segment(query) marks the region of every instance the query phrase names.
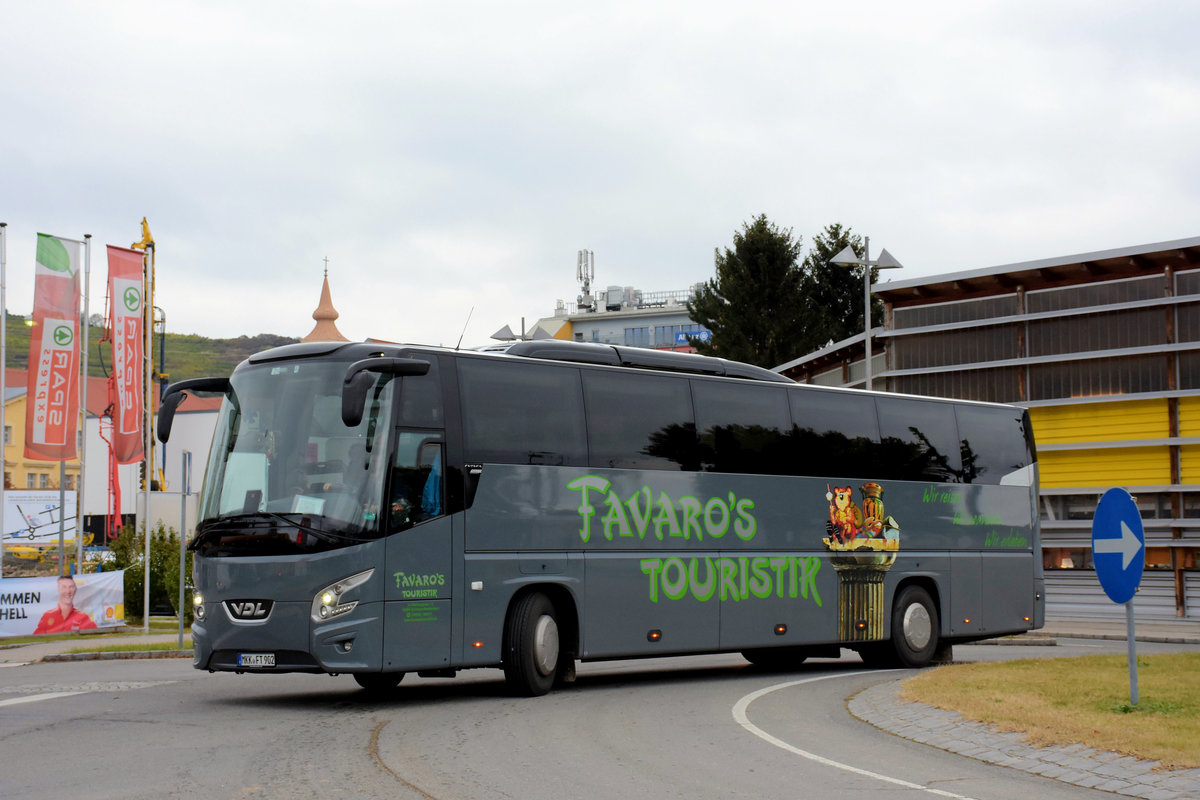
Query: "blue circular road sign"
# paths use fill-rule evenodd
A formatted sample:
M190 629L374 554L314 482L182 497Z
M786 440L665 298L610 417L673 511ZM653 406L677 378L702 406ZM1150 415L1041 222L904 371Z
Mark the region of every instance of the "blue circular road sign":
M1139 586L1145 563L1144 531L1140 513L1131 495L1123 489L1114 488L1107 491L1101 498L1093 518L1092 535L1093 562L1100 582L1107 596L1115 603L1124 604L1130 600Z

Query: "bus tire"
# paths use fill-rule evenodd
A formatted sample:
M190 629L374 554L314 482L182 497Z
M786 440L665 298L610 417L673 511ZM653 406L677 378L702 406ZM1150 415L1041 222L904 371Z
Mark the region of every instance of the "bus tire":
M558 622L554 606L544 594L534 592L521 597L510 610L505 627L503 665L506 681L513 693L522 696L538 696L546 694L554 685L562 654Z
M762 648L742 651L740 655L754 666L773 671L784 671L799 667L808 658L809 652L805 647L776 647L774 648Z
M405 674L404 672L383 672L379 673L354 673L353 677L360 687L371 693L386 693L396 688L402 680Z
M892 614L891 642L895 660L902 667L923 667L929 664L937 651L939 642L939 619L937 609L927 591L919 585L909 585L900 592L895 601Z

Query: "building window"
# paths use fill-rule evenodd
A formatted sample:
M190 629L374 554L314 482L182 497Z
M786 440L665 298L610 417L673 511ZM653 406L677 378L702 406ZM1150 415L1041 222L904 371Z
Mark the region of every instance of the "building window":
M6 446L12 444L12 426L5 425L4 428L4 432L3 441Z
M668 325L655 327L655 346L659 348L665 348L678 346L685 344L676 340L677 333L699 333L703 330L702 326L695 324L686 324L684 325Z
M639 328L625 328L625 345L637 347L651 347L650 334L650 327L641 327Z
M45 489L50 488L49 483L49 474L43 473L38 476L39 480L39 489Z
M1166 285L1164 275L1158 274L1143 277L1041 290L1030 291L1026 296L1027 312L1037 313L1156 299L1163 296Z
M65 475L63 489L66 491L73 491L75 488L75 475Z
M1043 548L1043 568L1048 570L1071 569L1094 569L1091 557L1092 553L1091 548Z
M36 489L36 475L32 473L27 473L26 480L26 488L31 489Z

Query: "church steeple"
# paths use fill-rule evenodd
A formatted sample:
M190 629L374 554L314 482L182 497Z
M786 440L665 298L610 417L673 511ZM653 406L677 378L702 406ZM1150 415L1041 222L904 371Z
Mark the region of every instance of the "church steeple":
M332 303L328 277L328 260L326 256L325 261L326 265L324 279L319 304L312 316L316 323L312 331L301 339L302 342L327 341L349 341L337 328L335 322L339 315Z

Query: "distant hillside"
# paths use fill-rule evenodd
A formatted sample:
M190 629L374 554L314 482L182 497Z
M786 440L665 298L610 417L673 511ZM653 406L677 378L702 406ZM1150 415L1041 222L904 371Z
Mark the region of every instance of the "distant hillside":
M229 375L237 364L254 353L276 346L293 343L299 339L267 334L226 339L212 339L192 334L173 334L168 332L165 336L166 371L171 382L198 377ZM6 335L6 363L8 367L28 369L30 329L25 317L9 313ZM91 326L89 334L89 376L105 377L111 369L112 353L110 344L98 342L104 334L104 327ZM163 345L157 335L153 339L155 369L159 369L159 356Z

